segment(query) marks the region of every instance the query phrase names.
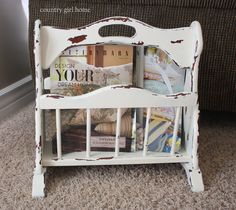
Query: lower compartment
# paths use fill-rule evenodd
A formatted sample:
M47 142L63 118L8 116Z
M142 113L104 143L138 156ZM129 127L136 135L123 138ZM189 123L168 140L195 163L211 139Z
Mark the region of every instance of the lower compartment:
M86 156L86 152L75 152L64 154L62 154L62 158L60 160L56 155L52 153L52 141L46 141L44 147L42 162L43 167L46 166L78 166L101 165L119 165L140 164L144 164L167 163L186 163L191 161L191 157L183 150L182 150L172 156L170 153L160 152L147 152L146 155L143 155L143 151L129 152L120 152L117 158L114 152L103 152L91 151L89 157Z

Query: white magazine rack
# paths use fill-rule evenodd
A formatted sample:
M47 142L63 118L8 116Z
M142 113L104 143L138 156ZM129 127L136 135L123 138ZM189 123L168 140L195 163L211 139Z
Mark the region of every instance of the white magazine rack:
M44 190L45 186L44 175L46 167L55 166L72 166L105 165L144 164L169 163L181 163L185 169L192 191L200 192L204 190L201 172L198 165L198 157L197 153L198 145L198 117L199 113L198 104L198 65L203 44L200 24L196 21L188 27L172 29L159 29L137 20L126 17L109 17L79 28L66 30L54 28L49 26L41 26L40 19L35 22L34 52L35 56L36 84L35 132L36 150L35 168L34 172L32 193L33 197L43 197L45 194ZM83 95L70 97L52 94L43 94L43 89L49 89L48 79L43 79L42 71L49 68L56 58L60 55L62 51L69 47L81 45L96 45L98 44L121 44L139 46L156 46L166 52L180 68L186 69L185 87L184 92L168 95L160 95L138 87L119 85L108 86ZM176 113L174 125L172 148L170 153L148 152L147 148L149 121L152 107L160 107L176 107ZM91 121L91 114L90 110L96 108L113 108L117 109L117 120L115 150L114 152L96 152L90 151ZM147 113L144 140L144 150L128 153L123 152L119 152L119 147L121 112L121 108L147 108ZM61 139L61 109L86 109L87 114L86 131L86 151L67 154L62 154ZM53 155L48 144L44 139L43 112L48 109L56 110L57 148L57 156ZM134 28L136 32L132 37L101 37L98 32L101 27L116 24L130 26ZM177 136L177 132L181 115L183 115L185 135L185 148L181 152L175 153L175 141ZM142 66L142 61L137 61L137 66Z

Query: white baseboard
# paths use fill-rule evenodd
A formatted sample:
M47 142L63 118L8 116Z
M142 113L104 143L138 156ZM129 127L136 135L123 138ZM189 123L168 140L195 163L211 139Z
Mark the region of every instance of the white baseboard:
M11 114L15 113L16 112L22 107L34 100L35 96L34 86L33 83L31 75L26 77L1 90L0 91L0 121Z

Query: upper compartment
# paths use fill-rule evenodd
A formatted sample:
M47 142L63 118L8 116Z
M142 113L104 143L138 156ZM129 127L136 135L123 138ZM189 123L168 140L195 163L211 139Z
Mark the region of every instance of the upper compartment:
M47 26L43 26L41 29L41 63L43 69L48 69L55 59L60 55L63 50L73 46L89 45L108 44L118 44L138 46L155 46L166 52L171 59L181 68L188 68L193 69L195 64L196 56L200 55L202 48L202 37L200 24L196 21L192 23L190 27L171 29L159 29L137 20L126 17L120 17L116 16L103 19L82 27L75 29L59 29ZM121 37L111 36L103 37L99 35L100 28L110 25L124 25L133 27L135 30L135 34L131 37Z

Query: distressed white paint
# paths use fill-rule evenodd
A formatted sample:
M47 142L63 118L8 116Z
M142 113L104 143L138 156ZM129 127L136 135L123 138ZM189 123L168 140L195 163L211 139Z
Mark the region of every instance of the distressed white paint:
M161 106L159 107L170 106L168 107L177 106L194 106L197 102L197 93L184 93L180 95L161 95L155 94L148 90L132 87L130 89L128 85L114 85L110 86L107 86L86 94L81 95L72 97L68 96L63 96L52 94L47 94L43 95L40 99L40 109L58 109L95 108L118 108L116 107L125 108L130 108L134 107L139 108L150 107L154 107ZM107 100L100 100L105 99Z
M47 26L43 26L40 32L40 20L36 21L35 26L35 59L36 81L36 107L35 114L36 128L35 126L36 156L35 161L36 165L33 180L33 189L32 194L36 197L44 196L44 167L49 166L68 166L101 165L136 164L171 163L181 163L185 169L192 191L201 191L204 189L201 172L198 165L198 158L197 154L198 144L197 140L198 136L198 125L197 121L199 112L197 99L198 95L197 91L198 67L200 56L202 49L202 36L200 24L196 21L192 23L190 27L174 29L162 29L156 28L131 18L121 17L110 17L77 29L62 30ZM167 52L172 59L181 67L185 67L187 69L185 85L183 93L171 95L159 95L143 89L125 85L120 85L108 86L84 95L72 97L61 96L53 94L46 94L42 95L42 86L46 89L50 89L50 79L45 79L43 83L41 64L46 70L65 48L76 45L97 44L106 44L106 43L135 45L141 47L139 51L142 51L144 45L148 45L157 46ZM131 152L129 153L119 152L119 145L121 110L123 108L136 108L147 109L147 119L144 146L147 145L149 121L151 113L151 107L177 107L173 139L176 139L177 135L178 121L180 117L181 109L184 109L183 114L186 142L185 141L186 149L178 153L174 153L175 141L173 141L171 153L147 152L147 147L145 146L143 151ZM43 138L42 113L45 109L56 109L57 139L60 139L60 109L87 109L86 147L86 151L67 154L60 154L61 148L60 142L56 145L59 152L57 157L52 154L51 147L51 142L43 142ZM91 115L90 110L94 108L117 108L117 124L116 133L115 152L90 152L91 120ZM97 33L101 27L114 24L124 24L135 28L136 34L132 37L102 37ZM141 79L143 61L141 57L138 63L139 65L139 75ZM74 37L81 41L72 43ZM45 143L44 149L42 158L42 144ZM141 80L138 85L142 86Z
M43 164L48 167L49 166L81 166L102 165L127 165L148 164L169 163L184 163L189 162L191 161L191 157L187 156L168 156L165 154L148 155L144 157L143 157L142 153L144 152L140 151L133 154L131 158L127 153L123 154L120 152L118 157L114 157L114 152L112 153L107 153L107 156L104 156L104 153L97 153L97 156L93 155L93 152L91 152L91 156L92 157L88 158L85 157L86 153L83 152L78 154L73 153L71 156L74 155L70 159L67 155L63 156L62 160L44 158L43 160ZM104 159L102 159L102 154L104 157Z
M204 191L204 186L202 176L202 174L199 168L197 169L192 168L192 167L191 163L182 163L182 165L186 172L188 180L188 182L190 186L192 191L195 192L200 192Z
M42 119L42 110L39 108L40 98L42 94L42 75L41 62L40 43L41 39L40 34L40 27L41 23L38 19L35 23L34 33L35 33L34 39L34 43L35 65L35 73L36 98L35 103L36 101L35 112L35 139L36 147L35 166L33 179L32 196L35 197L40 197L44 196L44 172L42 164L42 138L43 134Z
M62 158L62 154L61 139L61 114L60 109L56 109L56 132L57 136L56 134L57 138L57 153L58 159L61 159Z
M197 152L198 146L198 138L199 134L198 127L198 121L199 113L198 106L196 106L193 112L193 129L192 133L193 131L192 147L193 164L193 169L199 169L198 164L198 156Z
M198 69L200 58L200 57L203 47L202 31L199 22L195 21L191 24L190 28L191 26L193 30L193 35L191 35L195 38L194 41L195 42L194 44L192 43L194 47L194 56L190 56L192 57L192 67L191 65L193 78L192 84L193 86L192 92L198 92Z
M120 136L121 120L121 108L119 108L117 109L117 113L116 128L116 132L115 147L115 157L118 157L119 153L119 146Z
M146 119L145 132L144 141L143 156L146 156L147 154L147 146L149 134L149 126L151 114L151 109L149 106L147 109Z
M185 107L183 113L184 126L185 136L185 148L188 154L191 154L192 152L192 139L191 139L193 128L193 122L192 124L193 119L191 118L193 118L193 114L192 114L195 107L193 106L189 106L191 107Z
M144 86L144 79L143 81L144 75L145 60L144 53L144 46L141 46L136 48L136 61L135 70L137 78L137 86L143 88ZM143 125L143 109L139 108L138 110L137 108L137 121L142 127Z
M174 155L175 151L176 141L178 136L177 136L179 125L180 113L181 107L177 107L176 112L176 114L174 124L173 136L172 141L171 151L171 155Z
M143 156L143 151L131 152L119 152L119 157L114 157L114 152L105 152L91 151L89 159L86 156L86 152L75 152L63 154L63 160L58 160L57 156L51 153L51 146L50 142L46 142L46 148L44 152L43 161L43 166L74 166L97 165L122 165L141 164L145 164L168 163L187 163L191 161L191 156L189 155L183 150L173 156L169 153L159 152L161 153L153 152L148 152L146 156Z
M91 111L92 110L88 109L86 111L86 123L87 121L86 128L86 157L90 157L91 143Z
M49 68L50 64L55 60L64 49L73 45L83 45L101 43L101 42L108 43L124 44L133 45L138 45L144 43L141 45L158 45L160 49L167 51L172 59L173 59L178 63L180 67L190 67L192 64L192 47L188 47L193 44L195 38L193 34L195 30L198 26L197 22L193 22L190 27L171 29L162 29L156 28L140 21L136 20L132 18L120 17L110 17L90 24L84 27L77 29L64 30L45 26L42 29L42 38L43 42L42 45L45 50L42 56L42 60L43 68L45 69ZM126 25L135 28L136 32L135 36L129 37L101 37L98 32L101 27L111 25L116 25L119 24ZM80 36L86 35L86 39L78 43L73 43L68 39ZM178 40L183 40L181 44L177 43L171 43Z
M43 168L41 173L39 174L34 174L32 182L33 182L32 187L32 196L35 197L44 197L45 195L45 191L44 193L45 186L44 175L46 171L46 170L47 169Z

